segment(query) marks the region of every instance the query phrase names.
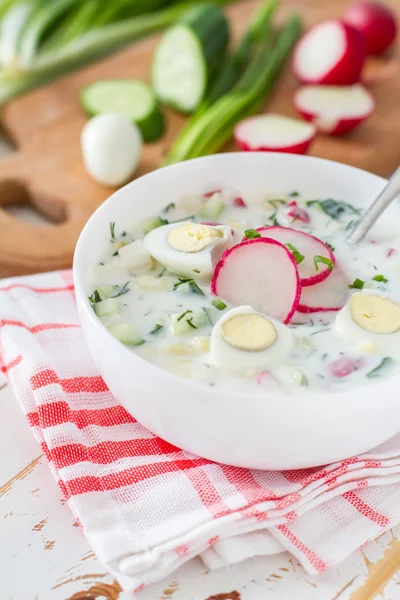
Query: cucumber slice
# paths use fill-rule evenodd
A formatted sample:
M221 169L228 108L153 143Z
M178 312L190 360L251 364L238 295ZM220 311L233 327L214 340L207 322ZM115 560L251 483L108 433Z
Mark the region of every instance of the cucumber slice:
M132 346L137 346L142 344L145 342L133 329L129 324L123 322L117 323L108 327L108 331L117 339L124 344Z
M224 203L219 192L215 192L198 210L198 216L212 221L216 221L221 214L224 208Z
M120 305L117 299L109 298L97 303L93 305L94 310L97 316L101 317L107 314L120 313Z
M102 301L109 298L114 295L118 292L119 288L117 285L102 285L104 286L98 286L97 289Z
M81 104L85 111L91 116L106 112L117 113L124 115L130 120L136 123L141 131L144 142L154 141L162 135L165 129L165 120L151 89L141 81L133 79L111 79L109 80L101 80L88 85L81 90Z
M227 20L219 7L215 5L205 4L196 7L187 12L178 24L169 29L164 36L157 48L154 56L152 68L152 82L156 95L160 101L180 111L187 113L193 112L199 105L205 96L208 83L224 56L229 39L229 28Z
M152 231L153 230L164 225L168 224L168 220L164 219L160 217L155 217L157 218L152 219L145 223L143 227L143 231L146 235Z

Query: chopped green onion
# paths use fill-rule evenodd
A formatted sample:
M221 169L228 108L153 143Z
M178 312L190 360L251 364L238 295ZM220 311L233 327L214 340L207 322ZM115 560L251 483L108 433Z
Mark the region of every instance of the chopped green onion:
M392 364L394 362L392 358L388 357L385 357L377 367L370 371L365 375L369 378L371 378L380 377L382 373L386 371Z
M153 334L155 334L159 332L163 327L164 326L160 324L156 324L153 329L148 333Z
M212 302L213 306L219 310L224 310L227 306L224 302L217 298L214 298Z
M91 296L88 297L90 303L94 304L102 301L102 299L98 291L99 290L94 290L94 291Z
M340 201L337 201L331 198L324 200L311 200L306 202L306 206L312 206L316 204L329 216L333 219L340 221L342 216L347 213L357 214L361 214L361 210L354 207L351 204Z
M112 255L114 257L115 256L119 256L119 250L115 251Z
M289 193L289 197L299 197L300 195L301 194L297 191L292 191L294 192Z
M358 278L356 278L353 283L348 286L349 289L363 289L365 284L366 283Z
M374 276L373 279L375 281L384 283L388 282L388 279L386 278L381 274Z
M185 312L180 315L177 319L178 322L184 318L188 313L192 313L194 311L190 310L186 310Z
M192 318L188 319L187 320L188 325L192 328L195 329L197 329L197 326L194 325L192 321L193 320L193 316Z
M176 207L176 204L173 202L170 203L165 207L163 212L167 213L170 210Z
M174 284L173 289L173 291L176 291L180 286L184 284L188 284L189 287L191 292L199 294L204 295L203 291L201 289L193 279L178 278L179 280L178 282Z
M325 241L326 246L328 246L333 253L335 250L335 249L330 243L326 242Z
M125 294L129 292L130 291L129 286L128 288L130 281L126 282L118 292L116 295L110 297L112 298L116 298Z
M314 264L317 272L319 269L317 264L322 263L328 266L330 272L331 271L332 271L334 267L334 263L329 258L318 255L314 256Z
M163 277L168 274L168 270L169 269L165 268L156 276L159 278Z
M115 222L110 222L110 227L111 241L115 241Z
M257 230L253 229L247 229L245 232L245 237L248 239L253 239L260 238L261 236L261 235Z
M297 264L300 264L305 258L305 256L301 254L297 248L293 245L289 243L285 243L287 244L284 244L292 253L294 257ZM314 259L314 262L315 264L315 260L316 256Z
M287 204L287 201L283 199L271 199L273 200L268 200L268 203L272 205L276 210L279 208L279 205L283 205Z

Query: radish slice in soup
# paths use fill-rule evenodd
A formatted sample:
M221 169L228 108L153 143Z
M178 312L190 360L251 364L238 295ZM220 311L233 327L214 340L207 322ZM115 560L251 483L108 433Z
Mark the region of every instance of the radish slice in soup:
M235 306L250 305L256 310L275 318L285 323L289 322L297 307L301 291L301 285L296 262L292 254L281 244L274 240L261 237L253 240L247 240L226 251L217 265L215 271L211 286L212 293Z
M374 100L370 93L361 85L347 86L323 86L304 86L297 91L294 98L294 103L297 109L305 119L314 123L320 131L332 135L342 135L355 128L371 115L375 106Z
M314 262L314 256L320 256L328 259L334 268L335 262L335 258L330 248L323 242L317 238L309 234L302 231L280 226L273 226L271 227L262 227L257 229L262 237L273 239L285 245L290 245L288 249L293 251L293 247L304 257L298 265L299 274L302 286L311 286L327 278L331 272L329 264L318 263L318 272Z
M338 311L346 304L349 294L349 282L339 269L335 268L327 279L315 285L308 287L303 287L299 305L297 309L298 313L309 313L333 311Z
M260 115L248 118L240 122L235 128L234 135L237 144L239 148L245 151L274 151L301 154L306 153L316 133L316 129L313 125L305 123L300 120L271 114L272 115Z

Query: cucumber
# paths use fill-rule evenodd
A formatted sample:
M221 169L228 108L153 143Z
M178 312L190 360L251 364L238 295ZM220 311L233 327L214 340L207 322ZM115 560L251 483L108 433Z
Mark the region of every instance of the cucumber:
M114 314L120 312L120 305L117 299L113 298L109 298L96 303L93 306L95 312L97 316L101 317L107 314Z
M219 192L215 192L199 209L197 213L199 217L213 221L217 220L221 214L224 208L224 203Z
M120 113L139 126L144 142L156 141L165 131L165 120L152 90L141 81L133 79L110 79L108 80L101 80L88 85L82 89L80 97L82 106L88 115L93 116L105 112Z
M157 217L150 220L144 224L143 229L144 234L146 235L153 230L157 228L165 225L169 223L167 219L162 219L161 217Z
M152 82L156 95L161 102L184 113L191 113L197 108L205 96L208 84L212 76L224 57L229 39L229 25L224 15L218 6L210 4L200 4L187 12L180 21L166 32L157 48L153 59L152 72Z
M117 339L125 345L136 346L143 344L145 342L134 330L129 324L122 322L114 324L108 327L108 331Z
M174 335L180 335L188 333L201 327L207 323L207 317L204 311L200 312L194 312L189 310L182 313L176 313L170 315L171 325Z
M102 300L108 299L117 293L119 288L117 285L102 285L104 286L99 286L98 285L97 290Z

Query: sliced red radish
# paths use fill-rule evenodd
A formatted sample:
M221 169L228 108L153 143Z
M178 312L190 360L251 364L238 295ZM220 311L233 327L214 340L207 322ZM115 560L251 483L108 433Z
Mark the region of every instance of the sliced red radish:
M372 95L360 84L352 86L303 86L296 93L294 97L294 103L297 109L305 119L314 123L320 131L334 135L339 135L347 133L368 118L374 109L375 105Z
M332 272L327 279L315 285L308 287L304 287L302 290L300 301L297 311L300 313L310 313L336 311L340 310L345 304L349 295L349 282L340 269L336 267Z
M247 208L247 205L242 197L236 197L235 199L234 197L233 204L234 206L242 208Z
M260 115L248 118L240 122L236 127L234 131L234 137L239 148L245 151L273 151L300 154L306 153L316 133L315 127L296 119L271 114L269 115Z
M293 201L285 206L287 216L294 221L297 220L306 224L309 224L311 220L309 215L307 211L303 209L298 206L296 201Z
M338 359L327 365L327 368L330 375L337 378L341 378L346 377L356 371L363 366L364 366L364 362L359 358L346 357L342 357Z
M286 227L276 226L258 228L257 231L265 238L273 239L284 245L290 244L296 248L304 258L298 265L299 274L302 286L312 286L328 277L330 273L329 265L318 263L318 272L314 263L314 256L322 256L329 259L334 267L335 263L335 258L330 248L323 242L319 239L309 234L302 231Z
M275 240L262 238L247 240L227 250L217 264L211 284L212 293L236 306L249 304L255 309L279 320L288 323L296 310L299 300L301 291L301 285L296 262L292 254L281 244Z
M219 193L221 193L221 189L217 189L204 193L203 196L205 198L211 198L214 194Z
M371 54L380 54L386 51L392 44L396 36L397 28L395 16L387 7L380 3L363 1L359 1L348 7L345 13L344 18L345 22L351 25L357 29L363 34L367 44L367 51Z
M302 83L314 83L336 85L350 85L359 81L366 54L366 43L361 33L353 27L338 20L327 20L316 25L303 36L295 48L293 60L293 72Z

